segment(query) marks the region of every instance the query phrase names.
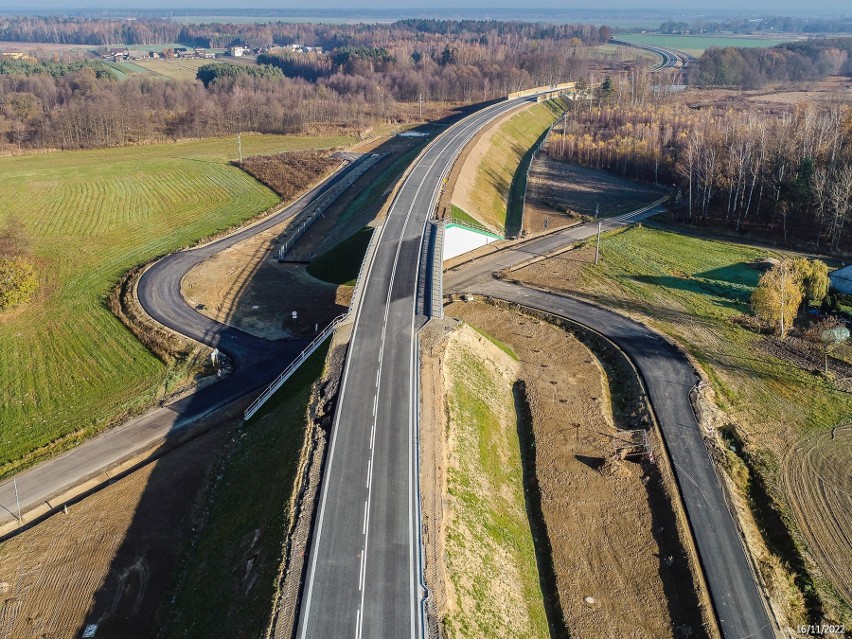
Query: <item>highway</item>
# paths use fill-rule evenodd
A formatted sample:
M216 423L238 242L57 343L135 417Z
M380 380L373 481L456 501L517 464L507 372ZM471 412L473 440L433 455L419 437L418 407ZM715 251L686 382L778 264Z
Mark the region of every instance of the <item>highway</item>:
M445 275L445 292L478 293L524 305L568 318L602 333L626 352L640 372L672 462L720 628L725 639L769 639L775 636L759 586L756 582L734 521L723 496L719 482L690 402L690 392L698 380L697 373L682 352L648 328L613 312L574 298L541 291L494 278L492 273L515 265L534 256L546 254L558 246L593 236L597 232L596 224L591 223L571 228L527 243L518 248L501 251L454 269ZM604 223L610 228L642 219L654 213L654 209L637 215L614 218Z
M180 292L180 282L188 271L206 258L294 216L345 177L360 160L355 160L294 202L259 222L220 239L197 248L168 255L157 262L143 274L138 286L138 296L145 310L164 325L227 354L234 363L234 372L228 377L191 395L153 409L97 436L62 454L16 475L17 495L25 521L27 512L48 502L55 507L53 499L73 488L101 476L104 471L163 441L208 415L265 386L291 361L299 354L307 341L270 342L207 318L186 303ZM7 480L0 488L0 526L11 525L16 518L18 508L13 483Z
M418 379L416 332L425 318L416 315L418 270L426 222L435 209L444 178L463 147L486 123L525 103L528 99L494 104L453 125L431 143L412 166L390 208L371 264L368 268L342 380L303 587L297 636L303 639L410 639L422 636L419 500L416 420Z
M674 69L686 70L692 59L690 55L677 50L650 44L640 44L611 38L610 42L614 44L647 50L660 56L661 60L651 71L655 72Z

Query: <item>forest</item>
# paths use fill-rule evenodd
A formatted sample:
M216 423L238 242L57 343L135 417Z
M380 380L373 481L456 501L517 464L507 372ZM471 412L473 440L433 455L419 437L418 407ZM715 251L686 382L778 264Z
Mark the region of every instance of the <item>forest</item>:
M495 99L516 90L588 74L589 61L582 47L607 42L609 29L579 25L544 25L491 22L434 22L414 20L378 25L312 25L304 24L178 25L164 21L121 21L43 18L0 19L0 38L27 41L108 43L120 37L123 42L218 42L306 43L324 47L322 52L300 53L286 51L260 55L257 67L219 63L200 68L197 81L171 81L144 76L118 80L105 64L90 58L31 62L22 60L0 62L0 148L86 148L253 131L263 133L301 133L330 128L359 132L377 124L404 122L410 111L401 103L423 101L447 104L473 103Z
M576 105L560 131L550 137L546 151L554 157L677 188L681 196L676 216L684 222L773 238L786 244L842 252L852 246L849 218L852 211L852 105L840 98L773 111L752 103L738 108L690 108L682 98L652 91L647 75L637 72L598 88L592 101Z
M698 70L690 75L690 83L702 86L721 86L748 89L760 88L770 83L798 83L826 77L830 75L843 75L852 76L852 37L816 39L786 43L770 48L711 47L704 52L698 62Z

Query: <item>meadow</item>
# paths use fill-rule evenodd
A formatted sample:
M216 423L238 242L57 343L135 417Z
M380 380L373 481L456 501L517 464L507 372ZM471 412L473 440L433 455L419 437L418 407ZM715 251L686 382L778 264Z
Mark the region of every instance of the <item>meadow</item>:
M624 41L641 44L649 44L678 50L698 57L707 49L711 47L728 47L761 48L772 47L785 42L789 42L792 38L782 38L763 36L726 36L692 35L642 34L629 33L631 34L620 34L614 37Z
M277 205L278 196L232 164L238 149L232 137L90 151L59 152L0 158L0 196L4 202L0 222L13 217L25 224L41 284L36 298L24 307L0 317L0 476L45 455L68 448L125 417L143 410L182 382L186 372L163 364L141 345L107 308L107 298L118 279L129 269L223 231ZM353 140L343 137L242 136L244 155L343 146Z

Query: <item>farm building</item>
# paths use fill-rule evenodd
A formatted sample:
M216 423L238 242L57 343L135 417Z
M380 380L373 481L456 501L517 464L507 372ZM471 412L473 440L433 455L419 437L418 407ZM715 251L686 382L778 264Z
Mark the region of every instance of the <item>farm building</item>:
M834 271L829 274L832 288L841 293L846 294L852 294L852 265L850 265Z

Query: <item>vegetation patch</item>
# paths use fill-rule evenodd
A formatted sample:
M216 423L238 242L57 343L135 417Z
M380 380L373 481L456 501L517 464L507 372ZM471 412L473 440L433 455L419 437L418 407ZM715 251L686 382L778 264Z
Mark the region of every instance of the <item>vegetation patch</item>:
M535 547L527 514L513 384L516 378L513 361L496 348L483 353L480 345L488 343L462 328L459 336L452 337L447 348L448 440L452 443L448 453L447 484L450 515L447 522L446 545L446 571L452 584L449 609L444 620L447 637L549 638L548 623L539 581Z
M510 346L487 333L481 329L471 325L471 328L487 339L493 344L499 348L512 359L517 362L519 359L516 353Z
M32 259L40 286L39 296L0 323L0 456L0 474L9 471L11 463L63 450L128 415L140 411L184 381L143 346L108 309L107 299L116 282L131 268L225 230L273 207L279 200L274 193L230 163L237 151L233 137L123 149L53 153L0 159L0 194L4 198L4 216L17 218L30 240ZM341 145L346 137L310 138L275 136L243 136L244 150L256 154Z
M295 151L271 156L255 156L246 158L239 166L277 193L285 201L290 201L309 186L315 183L341 162L333 157L326 151Z
M159 635L163 637L204 638L212 636L264 637L270 621L285 540L291 521L292 496L309 417L308 410L315 381L321 377L328 346L323 346L314 353L259 412L234 437L198 514L195 537L183 548Z
M365 227L322 255L311 261L307 269L309 274L319 279L335 284L354 285L359 272L374 229L370 227Z

